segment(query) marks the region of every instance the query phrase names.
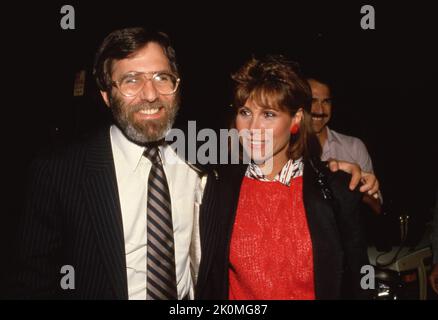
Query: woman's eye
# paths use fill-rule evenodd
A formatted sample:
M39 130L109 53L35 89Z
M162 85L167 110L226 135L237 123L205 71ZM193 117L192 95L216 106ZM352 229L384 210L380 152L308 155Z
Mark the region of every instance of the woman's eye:
M243 116L249 116L250 114L250 112L248 110L244 109L240 109L239 112L240 115Z
M277 115L273 112L268 111L264 112L264 116L267 118L271 118L276 116Z

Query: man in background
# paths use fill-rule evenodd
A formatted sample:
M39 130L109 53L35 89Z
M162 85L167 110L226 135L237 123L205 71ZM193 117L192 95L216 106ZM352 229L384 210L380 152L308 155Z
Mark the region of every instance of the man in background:
M338 133L328 127L332 114L332 98L330 86L321 80L309 77L308 81L311 87L312 93L312 106L311 111L313 128L317 135L323 149L322 154L322 160L325 161L329 159L338 159L358 164L363 171L369 172L373 172L373 167L372 162L365 145L359 138Z
M333 101L331 89L328 83L315 77L310 77L307 79L311 88L312 94L312 105L311 109L312 123L313 128L316 133L322 148L322 153L321 160L326 161L332 159L347 161L359 165L362 171L367 172L374 173L372 162L371 158L364 143L359 138L339 133L329 128L328 124L332 116L333 106ZM364 201L369 205L374 212L379 213L381 210L381 196L379 193L379 201L370 197L364 197Z

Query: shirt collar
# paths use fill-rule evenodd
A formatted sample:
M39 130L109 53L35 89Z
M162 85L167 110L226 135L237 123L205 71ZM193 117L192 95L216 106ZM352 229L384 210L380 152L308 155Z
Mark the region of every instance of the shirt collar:
M110 133L112 142L115 148L117 148L120 153L124 158L125 161L131 170L135 171L140 162L144 151L144 147L138 145L127 139L125 135L122 132L116 125L112 125L110 129Z
M143 146L138 145L126 138L126 137L123 133L115 124L110 127L110 132L111 140L113 145L123 157L130 170L135 171L140 163L145 149ZM185 162L175 151L172 147L164 143L158 147L163 166L166 166L166 164L185 164ZM149 160L145 156L145 159Z
M326 127L327 129L327 141L331 143L332 142L337 141L335 142L340 142L334 131L330 130L328 126Z
M288 160L281 170L272 181L277 181L285 185L290 186L291 179L302 176L303 172L303 163L302 158L298 158L300 159L292 160L293 159ZM244 176L254 179L267 182L272 180L267 179L265 175L263 174L261 169L258 165L251 161Z

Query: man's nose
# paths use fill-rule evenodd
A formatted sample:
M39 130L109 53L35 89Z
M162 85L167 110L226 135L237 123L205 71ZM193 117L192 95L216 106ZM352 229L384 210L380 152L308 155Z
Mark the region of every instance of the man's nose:
M145 79L145 82L143 87L141 91L140 92L139 97L143 100L145 100L149 102L153 102L153 101L157 100L159 94L158 93L154 85L153 84L152 80L148 79Z
M312 103L311 112L318 113L323 113L323 107L321 101L317 100L319 101L316 101Z

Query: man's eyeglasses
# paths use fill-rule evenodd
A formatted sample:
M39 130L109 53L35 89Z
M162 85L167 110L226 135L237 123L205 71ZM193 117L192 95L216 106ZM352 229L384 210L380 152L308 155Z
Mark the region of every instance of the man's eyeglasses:
M321 104L321 106L331 106L332 104L332 98L321 99L313 98L312 99L312 105Z
M113 81L112 84L118 88L121 94L127 97L131 97L135 96L140 93L144 86L147 81L151 80L153 85L157 92L163 95L170 95L176 92L180 81L181 80L171 73L167 72L149 72L145 73L141 72L135 72L124 75L119 81Z

